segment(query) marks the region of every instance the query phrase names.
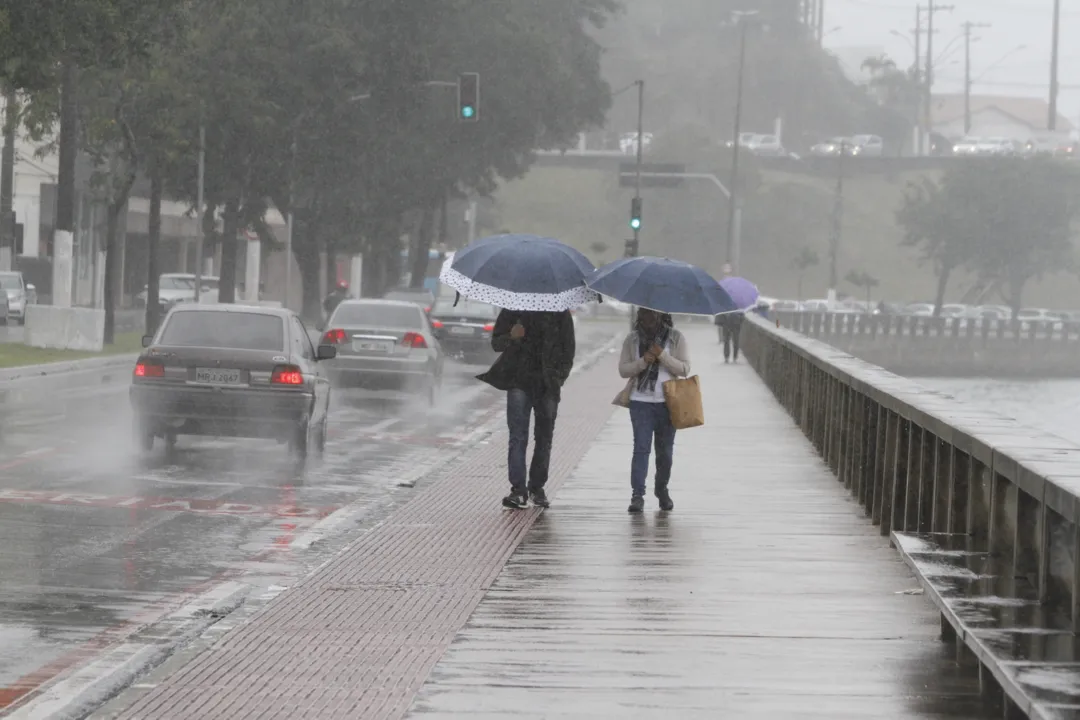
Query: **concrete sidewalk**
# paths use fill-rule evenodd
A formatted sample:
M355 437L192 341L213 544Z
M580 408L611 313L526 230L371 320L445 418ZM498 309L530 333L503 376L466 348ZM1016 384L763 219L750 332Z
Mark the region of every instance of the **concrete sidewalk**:
M550 488L555 504L549 511L503 512L497 503L506 490L505 431L501 430L378 527L174 674L148 688L121 716L125 718L349 718L454 717L559 718L984 718L974 673L956 667L938 639L938 616L922 597L905 594L918 584L746 365L724 366L712 328L688 331L696 370L702 377L708 426L678 434L672 491L677 510L661 515L650 495L646 515L628 516L630 443L628 414L609 405L620 384L613 355L572 379L563 395Z
M725 366L712 331L690 331L694 369L702 379L707 426L678 433L671 491L676 505L674 513L659 513L650 488L645 516L628 515L631 432L627 412L618 410L520 547L427 681L409 715L416 718L757 718L989 718L981 704L975 672L957 667L939 638L939 616L922 597L904 594L918 583L817 456L808 442L747 365Z

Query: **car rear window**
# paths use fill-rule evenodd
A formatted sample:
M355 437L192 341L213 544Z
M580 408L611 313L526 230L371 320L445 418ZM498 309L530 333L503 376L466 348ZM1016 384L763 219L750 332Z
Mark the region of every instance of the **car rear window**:
M455 308L453 300L441 300L435 306L432 311L434 315L460 315L466 317L472 317L488 319L496 319L499 310L492 305L471 301L460 300Z
M346 327L355 326L409 329L415 330L423 328L423 316L419 308L415 306L409 306L369 303L344 303L339 305L331 319L330 324L336 327Z
M279 316L252 313L201 311L186 311L173 314L167 322L158 341L160 345L222 348L244 350L280 351L284 349L284 322Z

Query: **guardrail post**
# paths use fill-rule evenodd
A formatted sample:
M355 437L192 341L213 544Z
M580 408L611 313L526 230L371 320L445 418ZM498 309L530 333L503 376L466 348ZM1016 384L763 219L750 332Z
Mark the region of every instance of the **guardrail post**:
M952 456L951 447L942 438L935 438L933 463L934 462L932 499L931 522L931 532L947 532L948 514L952 473Z
M890 500L891 511L887 517L883 512L882 534L886 535L893 530L905 530L905 518L907 507L907 485L908 465L910 454L910 421L898 416L895 431L894 467L892 473Z
M989 468L974 456L969 459L970 464L966 528L970 539L970 547L972 551L989 551L988 541L989 537L991 494L992 490L991 476Z
M918 532L932 532L935 461L935 450L937 439L930 431L923 429L920 447L919 495Z
M902 529L909 532L918 530L920 478L921 472L921 449L923 432L922 428L909 421L907 425L906 468L903 519Z
M884 409L885 420L883 429L885 433L882 469L879 476L873 514L873 522L880 525L881 535L888 536L891 529L897 460L898 427L900 418L893 412Z
M1045 558L1046 554L1045 505L1042 498L1034 498L1026 492L1014 486L1016 494L1016 517L1013 562L1014 578L1026 578L1036 590L1041 601L1045 591Z
M946 532L967 534L969 530L968 522L968 512L969 490L971 467L970 456L954 447L951 447L952 460L949 487L949 507Z

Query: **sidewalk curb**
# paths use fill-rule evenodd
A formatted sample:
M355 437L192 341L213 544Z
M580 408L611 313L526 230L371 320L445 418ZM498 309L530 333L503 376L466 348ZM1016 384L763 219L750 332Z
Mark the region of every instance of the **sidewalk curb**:
M40 695L13 711L8 717L14 720L46 720L54 718L70 719L87 717L128 687L142 675L163 663L178 650L197 638L210 627L241 606L252 589L250 585L237 581L231 581L207 591L152 624L142 628L89 663L80 667L69 676L47 687ZM138 635L151 635L146 642L138 642ZM176 624L170 631L169 624Z
M98 357L22 366L0 370L0 382L8 382L99 370L111 370L127 367L136 360L138 354L123 354L104 357Z

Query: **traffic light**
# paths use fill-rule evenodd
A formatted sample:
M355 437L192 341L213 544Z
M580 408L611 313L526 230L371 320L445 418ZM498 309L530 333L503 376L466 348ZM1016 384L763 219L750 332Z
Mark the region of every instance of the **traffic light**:
M460 121L469 122L476 122L479 118L479 105L480 97L478 73L463 73L459 75L458 88L458 117Z
M639 196L632 199L630 225L631 229L637 231L641 229L642 223L642 200Z

